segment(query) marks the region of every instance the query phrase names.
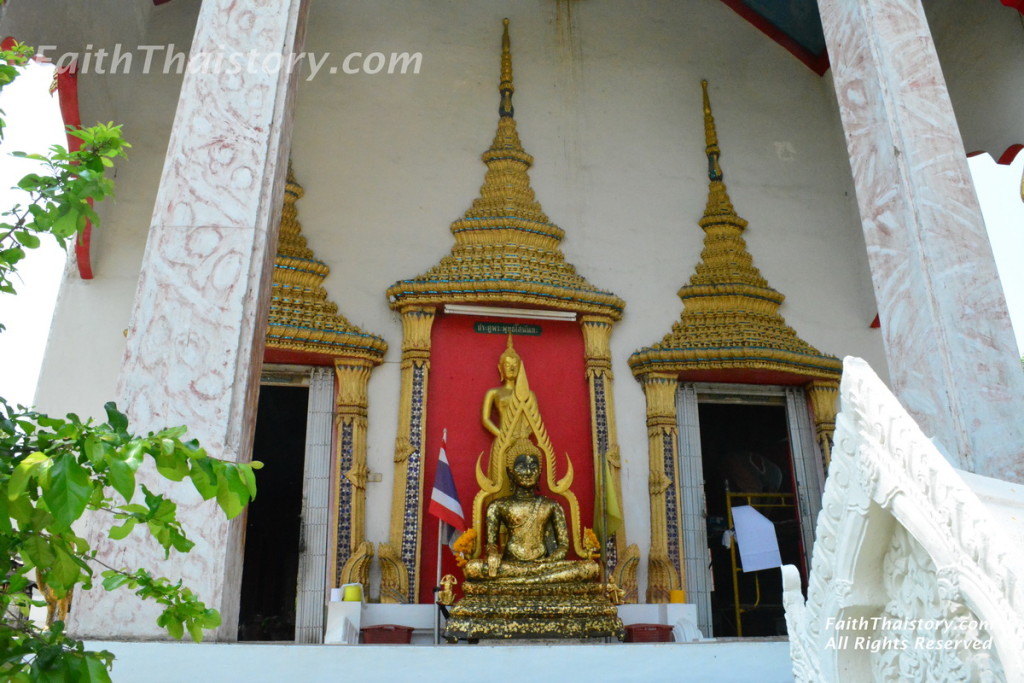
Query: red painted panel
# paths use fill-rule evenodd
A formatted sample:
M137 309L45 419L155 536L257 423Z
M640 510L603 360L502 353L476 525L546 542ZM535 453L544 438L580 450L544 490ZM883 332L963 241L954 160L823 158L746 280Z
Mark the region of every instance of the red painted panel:
M472 501L478 489L475 477L476 458L483 452L482 469L486 471L492 438L481 424L482 403L486 390L499 386L498 360L507 343L507 335L474 332L474 323L513 323L541 327L539 336L514 335L513 343L523 362L532 391L536 394L541 413L556 455L558 477L565 475L565 454L569 453L575 473L572 489L580 504L582 527L592 527L593 507L593 467L588 383L586 379L582 333L577 322L562 321L512 320L447 315L438 317L433 327L424 452L424 488L420 602L433 602L432 591L436 575L437 520L426 512L443 429L448 429L447 455L468 525L472 523ZM443 550L443 573L452 573L462 582L462 576L450 551Z
M81 128L77 80L77 63L63 69L57 68L57 91L60 109L64 123L67 128ZM75 248L76 260L80 277L87 280L93 278L93 273L91 267L91 235L92 223L87 220L84 228L76 239ZM68 150L73 152L80 150L82 143L81 139L67 134ZM90 198L89 205L93 203Z
M305 351L283 349L267 346L264 348L263 363L280 364L288 364L318 366L333 366L335 357L328 354L321 354Z

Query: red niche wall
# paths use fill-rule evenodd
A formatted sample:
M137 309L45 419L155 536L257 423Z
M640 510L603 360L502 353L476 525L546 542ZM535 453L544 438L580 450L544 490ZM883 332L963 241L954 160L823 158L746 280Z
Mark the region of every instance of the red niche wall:
M481 468L486 472L492 437L481 424L482 405L485 392L501 384L497 363L507 344L506 327L513 326L524 334L513 333L513 344L522 359L531 389L535 394L556 456L556 479L565 475L567 453L575 471L571 489L579 501L581 526L592 527L594 482L589 393L586 376L582 332L577 322L482 318L458 315L440 315L433 324L424 452L424 500L419 602L432 604L437 568L437 519L427 512L443 430L447 429L447 455L468 526L472 524L472 502L478 490L475 475L476 461L482 452ZM442 574L450 573L463 580L450 549L442 548ZM549 496L544 472L541 491Z

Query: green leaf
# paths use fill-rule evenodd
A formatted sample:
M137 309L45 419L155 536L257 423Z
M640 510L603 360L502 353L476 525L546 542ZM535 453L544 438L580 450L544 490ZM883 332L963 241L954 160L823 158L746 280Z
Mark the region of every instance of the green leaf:
M66 529L82 515L92 495L94 485L87 470L79 464L73 455L66 453L57 456L51 469L49 486L44 489L43 498L50 512L54 517L58 528Z
M191 460L191 466L189 475L196 489L200 494L204 500L208 500L217 494L218 486L218 478L214 468L214 461L209 458L202 458Z
M184 634L183 624L181 619L174 615L170 615L165 625L165 627L169 635L177 640L180 640Z
M14 233L15 239L24 246L28 248L38 248L40 244L39 238L33 234L22 230Z
M103 406L107 415L108 424L119 432L126 432L128 425L128 420L126 415L117 410L116 402L108 402Z
M32 453L19 463L12 474L8 484L8 499L13 500L19 496L25 490L30 477L34 474L43 463L51 463L50 458L41 452L37 451Z
M101 659L96 656L96 653L86 652L85 656L86 672L89 678L85 679L80 679L84 683L112 683L108 672L109 666Z
M81 574L81 569L62 543L53 546L54 560L47 573L47 582L51 589L60 597L77 582Z
M112 527L109 531L109 537L115 540L121 540L129 535L138 521L139 520L133 517L128 519L121 525Z
M119 572L109 570L102 573L104 577L102 584L105 590L111 591L130 582L130 576Z
M52 548L49 542L43 537L37 534L31 534L25 536L22 542L22 553L26 559L30 560L33 566L44 568L49 567L55 561L55 556Z
M175 453L173 447L170 455L162 449L155 456L158 472L167 479L174 481L182 481L189 473L188 460L180 455Z
M133 497L136 483L135 476L133 469L126 461L121 460L116 457L111 457L108 461L108 476L111 484L117 492L123 496L126 502L130 501Z
M255 498L257 493L256 480L255 475L251 467L246 464L239 464L237 467L249 493L249 499L251 500Z
M231 468L226 468L218 482L217 501L228 519L232 519L242 512L245 506L245 500L248 496L248 491L245 485L241 480L236 470Z
M110 444L102 440L95 435L90 435L85 439L84 450L87 457L92 464L97 467L102 467L106 462L113 449Z

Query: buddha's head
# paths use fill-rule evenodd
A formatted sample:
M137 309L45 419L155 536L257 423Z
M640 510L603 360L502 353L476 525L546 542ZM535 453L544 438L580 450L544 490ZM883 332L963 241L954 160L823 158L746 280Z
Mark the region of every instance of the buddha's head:
M517 487L528 490L532 490L538 485L540 477L540 460L537 453L533 452L529 453L522 453L516 456L509 468L510 477Z
M521 364L521 359L519 355L512 346L511 335L510 336L507 347L500 357L498 365L500 375L502 380L509 380L514 379L518 375Z

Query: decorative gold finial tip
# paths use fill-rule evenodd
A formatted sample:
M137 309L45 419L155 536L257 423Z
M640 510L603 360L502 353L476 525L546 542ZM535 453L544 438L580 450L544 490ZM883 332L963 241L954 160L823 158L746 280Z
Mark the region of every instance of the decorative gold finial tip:
M498 89L502 97L499 109L499 113L501 117L514 117L514 110L511 102L511 98L514 91L511 57L509 31L509 19L506 18L502 20L504 26L502 40L501 69L501 75Z

